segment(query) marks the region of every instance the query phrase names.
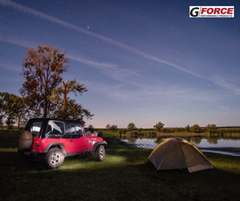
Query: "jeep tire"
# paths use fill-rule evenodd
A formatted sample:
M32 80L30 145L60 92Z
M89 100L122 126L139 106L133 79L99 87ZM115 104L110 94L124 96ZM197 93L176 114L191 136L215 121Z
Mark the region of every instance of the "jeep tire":
M98 161L103 161L105 156L105 149L103 145L99 145L96 149L95 154L94 152L95 158L95 160Z
M64 160L64 156L61 150L62 149L57 148L53 148L51 149L50 149L46 155L44 161L45 159L45 164L47 168L52 169L60 167L63 164Z

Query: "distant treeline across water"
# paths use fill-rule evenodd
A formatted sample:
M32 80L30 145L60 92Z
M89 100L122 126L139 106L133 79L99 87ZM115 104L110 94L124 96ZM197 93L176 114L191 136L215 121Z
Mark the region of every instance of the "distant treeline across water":
M154 137L163 136L203 136L230 137L240 137L240 127L218 127L214 129L208 129L205 127L201 127L201 128L194 132L195 131L188 129L190 128L164 128L160 131L156 131L155 129L146 129L138 128L133 130L125 129L120 128L112 130L108 129L94 129L101 133L109 133L117 135L128 135L135 136L133 135L142 136Z

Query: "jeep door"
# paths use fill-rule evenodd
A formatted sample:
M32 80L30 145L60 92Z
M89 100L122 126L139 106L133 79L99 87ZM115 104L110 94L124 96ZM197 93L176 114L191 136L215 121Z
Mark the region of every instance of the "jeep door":
M83 134L83 129L81 125L82 124L73 123L69 123L67 124L66 125L66 132L64 136L65 136L67 140L67 145L66 143L65 149L67 153L75 153L84 152L84 151L86 148L87 142L85 137Z

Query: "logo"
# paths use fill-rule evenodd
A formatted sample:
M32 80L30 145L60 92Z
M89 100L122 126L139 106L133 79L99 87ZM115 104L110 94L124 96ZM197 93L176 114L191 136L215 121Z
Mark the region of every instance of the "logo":
M189 6L189 17L192 18L234 18L234 6Z

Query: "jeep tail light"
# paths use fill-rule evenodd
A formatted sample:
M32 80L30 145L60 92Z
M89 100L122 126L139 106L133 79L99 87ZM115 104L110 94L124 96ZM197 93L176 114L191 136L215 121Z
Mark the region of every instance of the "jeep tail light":
M38 144L38 140L37 142L36 140L35 145L36 147L40 147L42 145Z

